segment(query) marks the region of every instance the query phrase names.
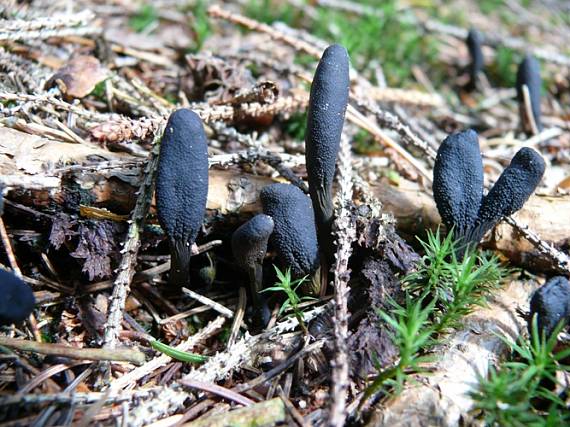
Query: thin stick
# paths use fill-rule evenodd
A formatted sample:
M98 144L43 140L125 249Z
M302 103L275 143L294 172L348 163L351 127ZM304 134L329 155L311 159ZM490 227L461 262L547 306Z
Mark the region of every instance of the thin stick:
M162 127L156 134L153 143L154 147L150 154L142 183L140 187L136 204L132 214L131 223L127 235L123 250L123 257L118 269L119 272L115 280L109 311L107 322L105 326L104 343L105 347L113 349L116 345L126 299L130 288L130 284L135 271L134 267L136 263L138 251L140 246L140 235L150 204L158 160L159 141L162 135Z
M14 272L18 277L22 277L22 273L17 263L14 253L12 245L3 221L3 217L0 217L0 236L4 246L10 265Z
M197 389L214 394L215 394L228 400L231 400L235 402L245 406L249 406L255 403L254 401L234 391L220 386L212 383L205 383L200 381L196 381L188 378L186 378L180 381L184 386Z
M292 46L296 49L304 52L316 58L320 58L322 52L310 44L299 39L285 34L275 29L268 25L246 17L242 15L231 13L221 8L217 5L212 5L208 10L208 14L213 17L223 19L236 24L241 25L251 30L268 34L272 39L281 41Z
M232 325L230 336L228 340L228 349L232 347L235 343L238 337L239 331L244 317L247 300L246 291L244 287L240 287L239 292L239 297L235 315Z
M394 150L405 160L417 170L428 182L432 182L431 174L425 169L423 165L416 160L413 156L395 141L385 133L374 123L349 104L348 106L346 118L366 130L376 137L382 144Z
M570 258L564 253L558 250L543 240L525 224L520 224L517 220L512 217L505 217L504 220L506 222L514 228L524 236L540 253L553 261L555 265L554 265L561 273L570 274Z
M145 356L139 349L111 349L79 348L61 345L60 344L40 343L33 341L11 338L0 336L0 345L20 350L56 356L66 357L76 359L106 361L124 361L140 365L145 362Z
M229 309L221 304L214 301L209 298L199 294L193 291L183 287L182 289L183 293L187 295L201 303L208 306L214 310L218 312L224 316L229 318L233 317L234 313Z
M351 149L349 139L342 137L339 155L339 191L338 196L340 203L340 209L335 217L334 226L334 231L337 238L337 251L335 255L334 275L335 301L335 320L334 324L335 354L331 363L332 371L332 399L329 412L328 425L339 427L344 425L347 413L346 408L347 395L349 383L348 325L348 312L347 303L350 290L348 284L350 273L347 265L352 252L352 244L356 237L355 225L351 211L353 190L352 184Z
M522 85L523 101L523 106L522 106L526 120L528 121L527 124L530 129L532 134L535 136L539 133L535 118L533 112L532 108L530 95L529 90L527 85ZM523 125L524 128L524 122Z

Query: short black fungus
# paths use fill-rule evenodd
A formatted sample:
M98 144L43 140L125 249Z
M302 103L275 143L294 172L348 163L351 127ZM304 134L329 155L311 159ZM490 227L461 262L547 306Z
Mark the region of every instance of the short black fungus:
M268 242L274 228L274 221L270 216L263 214L258 214L240 227L232 234L232 250L235 258L239 266L249 274L250 286L251 295L256 313L254 317L259 324L264 327L269 320L268 309L263 297L258 293L262 290L263 268L263 260L266 254Z
M476 89L478 76L483 69L484 65L484 57L482 51L482 36L477 30L473 28L469 30L466 42L469 51L470 59L468 70L470 79L466 89L471 90Z
M528 323L529 333L531 333L532 319L536 314L537 320L538 332L542 334L544 332L547 338L552 334L552 332L560 321L566 321L570 320L570 282L565 277L559 276L550 279L541 287L534 292L530 302L530 315L528 319Z
M189 266L192 246L204 219L208 188L208 165L207 140L202 123L197 114L187 109L180 109L171 114L167 123L161 143L156 185L156 197L157 213L160 224L168 236L171 255L171 266L169 284L176 287L189 285Z
M541 121L541 85L540 66L537 60L530 55L527 55L519 66L516 79L516 87L520 118L523 129L527 135L532 135L535 131L531 125L530 117L528 117L523 89L524 85L528 89L528 93L530 105L534 122L536 126L536 131L541 131L543 128Z
M503 172L482 202L479 210L477 224L477 239L482 238L484 234L495 226L502 218L510 215L520 210L528 199L534 192L543 176L545 169L545 162L539 153L530 148L524 147L518 151L507 168Z
M7 325L25 320L31 313L35 304L35 299L31 288L19 278L10 272L0 269L0 290L1 294L0 303L0 325Z
M469 235L472 228L475 223L483 194L483 167L477 133L473 129L452 134L443 141L438 150L434 167L433 191L436 204L441 217L444 223L449 229L453 228L456 238L464 238Z
M326 256L330 257L333 252L333 239L331 235L331 229L333 217L333 202L332 187L336 163L348 100L349 88L349 57L345 48L336 44L330 46L324 51L314 76L310 93L307 126L305 138L306 148L306 163L310 193L315 213L319 243Z
M297 278L314 273L319 265L319 255L314 218L314 214L311 201L298 187L288 184L273 184L262 188L260 195L264 213L272 217L274 224L274 230L270 238L270 243L277 252L281 266L285 268L290 267L292 276Z

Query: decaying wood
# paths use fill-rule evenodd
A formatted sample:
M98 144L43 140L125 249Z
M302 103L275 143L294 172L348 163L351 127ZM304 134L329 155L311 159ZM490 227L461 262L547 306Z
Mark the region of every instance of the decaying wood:
M114 162L115 167L71 167L67 169L81 188L94 197L94 205L121 214L129 213L135 205L140 169L128 161L125 155L98 148L85 147L77 144L59 143L9 129L2 129L2 134L10 136L1 143L6 151L14 144L27 144L29 150L19 149L14 153L22 153L23 158L0 154L0 173L8 177L16 190L9 195L9 199L21 201L24 205L46 206L50 203L61 204L64 199L60 196L66 189L62 186L59 191L54 189L54 179L61 179L61 174L39 174L33 188L43 188L45 190L26 191L19 184L50 165L65 162L67 153L73 153L73 160L86 162L93 155ZM370 187L374 196L381 200L387 212L392 213L397 220L398 231L411 242L417 236L424 236L426 229L435 229L441 222L433 198L417 184L401 178L397 187L384 182L372 183ZM262 187L274 181L269 177L241 173L236 170L220 170L212 168L210 172L210 184L207 208L223 214L231 213L252 214L261 211L258 194ZM532 196L523 209L513 216L519 221L531 227L541 238L557 247L562 247L570 242L570 224L561 213L570 211L570 196ZM552 270L552 264L539 255L532 245L512 227L503 222L494 229L484 243L485 248L501 250L513 263L542 271ZM20 166L25 158L28 166ZM119 166L121 162L125 162L124 167ZM46 184L42 187L43 178Z
M476 311L464 319L462 328L452 333L443 346L435 352L441 354L435 366L435 373L416 379L415 384L409 386L397 397L385 402L369 425L378 426L444 426L448 427L462 425L466 415L472 408L474 404L468 393L478 384L478 376L486 376L490 366L498 360L507 350L507 345L496 335L506 335L512 340L516 340L526 326L526 322L516 314L518 308L527 309L530 296L537 283L513 281L494 296L488 307Z
M194 422L183 424L186 427L221 427L230 425L237 427L250 427L254 426L259 427L265 426L269 427L286 421L286 409L283 400L279 398L275 398L270 400L260 402L249 407L202 417Z

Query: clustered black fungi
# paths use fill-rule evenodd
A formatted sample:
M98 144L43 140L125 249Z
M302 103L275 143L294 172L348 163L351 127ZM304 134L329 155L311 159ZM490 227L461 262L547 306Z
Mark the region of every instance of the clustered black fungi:
M436 204L441 217L444 223L450 230L453 226L456 237L462 237L469 233L475 223L483 195L483 184L484 178L483 167L477 133L472 130L466 130L449 136L443 141L438 150L434 166L434 172L433 191Z
M30 287L17 276L7 271L0 269L0 290L1 294L0 301L0 325L7 325L25 320L31 313L35 304L35 298Z
M519 106L519 113L522 126L524 131L530 136L533 132L527 112L523 90L524 85L528 89L528 93L530 100L530 104L534 121L539 132L543 129L541 118L541 85L540 66L537 60L531 55L526 55L518 68L516 79L516 84L517 98Z
M536 189L545 171L544 159L534 150L526 147L518 151L487 195L483 198L483 175L482 162L476 133L470 130L450 135L439 147L434 167L434 181L433 185L434 197L440 216L448 228L453 228L457 238L462 239L464 244L476 243L504 217L512 214L520 209Z
M272 218L274 222L274 229L269 242L277 252L280 264L285 267L290 267L292 276L297 278L314 273L319 265L319 254L313 208L311 201L298 187L290 184L273 184L263 188L260 193L264 213Z
M346 49L336 44L328 47L323 53L314 76L311 88L307 120L307 126L305 138L306 150L306 163L309 185L309 189L315 214L319 244L327 257L332 256L333 246L333 239L331 233L331 229L333 218L333 202L332 187L336 163L348 100L349 88L349 58Z
M158 219L168 237L171 255L171 266L169 284L173 286L188 286L190 281L189 272L191 249L204 218L208 189L208 167L207 138L201 121L197 114L187 109L180 109L171 114L168 120L161 143L156 183L156 202Z
M532 333L532 320L535 315L537 319L538 332L549 337L560 321L568 322L570 319L570 283L566 277L558 276L550 279L542 286L534 292L531 298L530 305L530 315L528 319L528 323L529 333Z
M467 90L476 90L478 74L483 70L484 64L484 58L482 50L482 36L475 28L471 28L468 33L466 42L470 56L470 62L468 66L468 71L470 79L467 86Z

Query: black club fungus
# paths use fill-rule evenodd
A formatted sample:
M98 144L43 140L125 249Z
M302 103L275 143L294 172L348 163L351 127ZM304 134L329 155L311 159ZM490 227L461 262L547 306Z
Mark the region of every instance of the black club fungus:
M476 220L483 194L483 167L477 133L472 129L452 134L443 141L438 150L434 168L433 191L436 204L441 217L448 229L453 227L456 238L463 238L468 236Z
M539 153L530 148L524 147L518 151L507 168L505 169L487 195L483 200L479 211L477 223L477 238L480 240L486 232L493 228L499 220L514 213L522 208L524 204L534 192L543 176L545 169L545 162Z
M559 276L550 279L541 287L534 292L530 302L530 315L528 321L529 333L531 333L532 318L536 315L539 334L544 332L548 338L559 322L562 320L568 321L570 317L570 282L565 277Z
M263 214L258 214L240 227L232 234L232 250L235 258L239 266L248 273L250 282L250 290L255 309L254 320L261 327L265 327L270 319L270 311L264 299L259 293L262 289L263 273L263 260L266 254L268 242L274 228L274 221L270 216Z
M169 284L173 286L189 286L189 266L192 246L204 219L208 188L208 165L207 140L202 123L197 114L187 109L180 109L171 114L168 120L161 143L156 185L156 199L158 220L168 237L171 255L171 266Z
M2 296L0 299L0 325L7 325L25 320L31 313L35 304L35 299L32 291L30 287L13 273L0 269L0 291Z
M323 53L314 76L311 88L308 110L307 128L305 137L306 149L306 162L310 193L315 213L319 243L326 256L330 257L333 251L333 239L331 235L331 229L333 217L333 204L332 187L336 163L348 100L349 88L349 57L345 48L336 44L328 47Z
M272 217L274 222L274 229L269 241L278 253L281 265L291 268L292 277L297 278L314 273L319 265L319 256L313 210L311 200L298 187L288 184L273 184L262 188L260 195L264 213Z
M520 64L517 72L516 83L517 98L519 106L519 113L522 126L525 132L529 135L534 134L527 112L523 90L523 86L527 87L533 118L536 125L537 131L541 131L543 127L541 121L541 85L540 66L537 60L532 55L526 55Z
M483 70L484 64L484 58L482 50L482 36L477 30L473 28L469 30L466 42L470 57L470 62L468 67L468 71L470 79L467 88L469 90L476 90L478 74Z

